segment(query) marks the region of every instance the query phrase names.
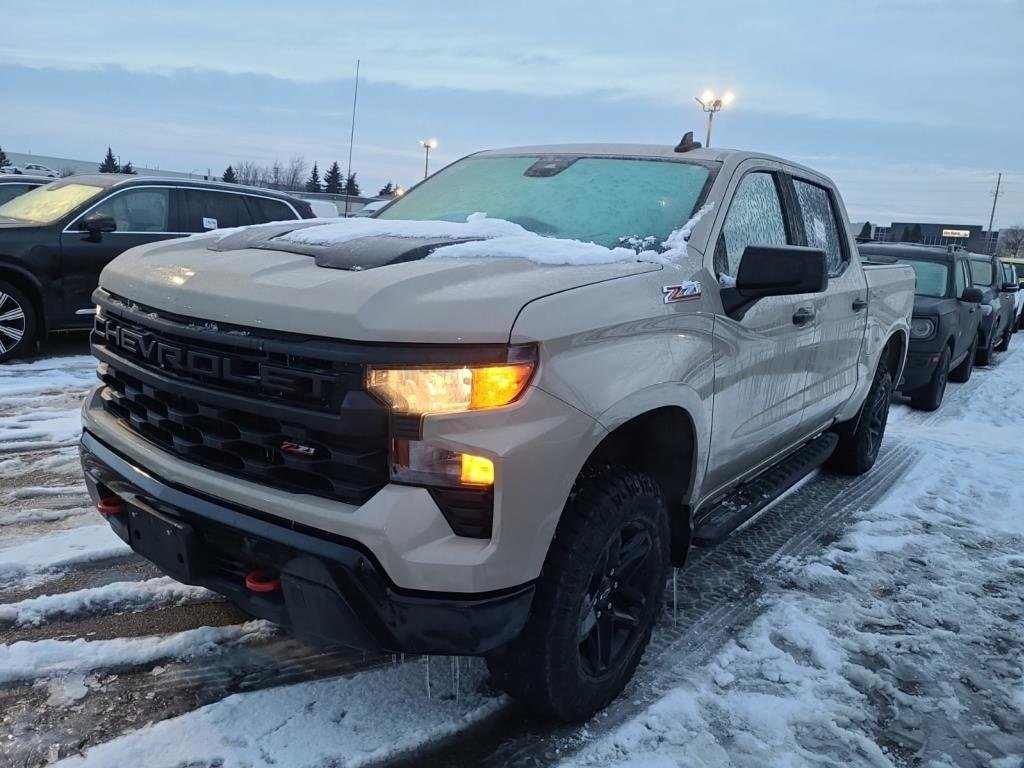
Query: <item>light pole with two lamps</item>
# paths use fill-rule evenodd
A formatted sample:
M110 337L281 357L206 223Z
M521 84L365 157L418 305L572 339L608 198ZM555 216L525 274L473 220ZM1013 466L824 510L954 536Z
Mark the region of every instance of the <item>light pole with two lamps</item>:
M429 171L429 158L430 150L437 147L438 145L436 138L429 138L431 139L420 140L420 144L425 150L424 180L427 178Z
M705 90L699 97L695 97L704 112L708 114L707 130L706 137L705 146L710 147L712 128L713 116L725 106L731 104L734 99L734 95L731 91L727 91L722 97L716 97L713 91L709 90Z

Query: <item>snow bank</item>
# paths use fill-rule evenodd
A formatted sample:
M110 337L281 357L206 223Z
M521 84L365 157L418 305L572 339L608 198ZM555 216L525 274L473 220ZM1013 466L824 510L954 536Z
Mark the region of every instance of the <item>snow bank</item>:
M43 677L82 673L90 670L147 664L164 659L178 659L215 651L220 647L265 639L275 633L275 626L268 621L254 620L244 624L221 627L202 627L165 636L134 637L92 641L81 638L70 641L56 640L22 641L0 647L0 684Z
M148 609L219 599L216 595L201 587L182 584L168 577L161 577L142 581L117 582L97 587L81 589L71 592L40 596L9 604L0 604L0 622L7 622L19 625L32 624L36 625L51 619L95 611L111 612Z
M505 701L480 693L485 674L482 663L474 662L461 676L456 696L444 659L434 659L433 696L426 697L423 660L392 666L356 675L235 695L176 718L146 727L58 763L65 768L83 766L121 768L126 765L143 765L147 768L169 768L186 765L212 765L253 768L277 765L292 768L311 768L329 765L350 768L380 761L459 731L497 710Z
M42 536L15 540L0 547L0 583L39 574L45 571L80 563L128 554L132 550L115 535L106 523L97 525L86 525Z

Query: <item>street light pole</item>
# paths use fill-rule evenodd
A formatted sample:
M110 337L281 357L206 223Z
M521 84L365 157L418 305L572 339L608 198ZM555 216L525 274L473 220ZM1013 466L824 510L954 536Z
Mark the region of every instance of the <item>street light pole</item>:
M420 140L420 144L424 147L425 153L424 176L424 180L429 176L429 158L430 150L438 145L437 139L431 138L430 139Z
M705 147L710 147L711 141L714 114L721 110L725 106L731 104L734 99L733 92L727 92L720 98L716 98L713 92L709 90L705 90L700 97L695 97L696 101L701 105L703 111L708 114Z

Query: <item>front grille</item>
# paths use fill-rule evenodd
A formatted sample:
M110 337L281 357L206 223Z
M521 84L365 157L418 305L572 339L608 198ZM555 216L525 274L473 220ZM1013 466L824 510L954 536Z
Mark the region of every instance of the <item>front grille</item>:
M220 472L289 491L319 495L358 505L366 502L387 483L388 420L386 410L356 384L363 379L347 370L328 376L330 360L317 368L323 373L323 385L312 388L291 385L309 370L307 357L292 368L287 355L273 363L273 376L263 374L258 359L249 370L249 385L240 383L236 391L212 365L205 376L192 367L160 365L156 358L147 354L158 342L176 350L171 363L180 363L186 354L200 349L206 361L244 359L250 362L263 352L237 351L215 339L201 343L107 315L93 332L93 352L101 361L97 373L105 386L100 393L105 410L147 441L190 462ZM110 331L113 323L131 329L131 339L143 338L141 345L133 341L126 346L119 335ZM284 385L272 391L261 389L266 381ZM288 379L289 371L296 371L296 379Z

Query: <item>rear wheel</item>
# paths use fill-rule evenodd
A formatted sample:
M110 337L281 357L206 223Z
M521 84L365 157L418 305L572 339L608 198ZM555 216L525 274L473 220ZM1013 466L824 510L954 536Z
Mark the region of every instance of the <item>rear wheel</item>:
M978 344L978 338L976 334L974 338L965 358L949 373L949 380L958 383L966 383L970 379L975 361Z
M935 370L929 382L924 386L910 393L911 406L916 409L930 411L936 410L940 407L944 394L949 372L950 348L944 347Z
M856 418L833 428L839 437L839 442L829 461L831 467L845 474L859 475L868 471L875 463L886 427L893 387L891 375L883 358L879 364L867 396Z
M490 669L501 686L539 715L577 723L590 717L619 695L631 678L647 646L659 610L669 567L669 530L666 504L660 486L646 474L609 466L579 481L566 507L543 568L527 627L501 656L488 659Z
M26 354L34 348L37 329L35 310L30 301L18 288L4 281L0 281L0 362Z

